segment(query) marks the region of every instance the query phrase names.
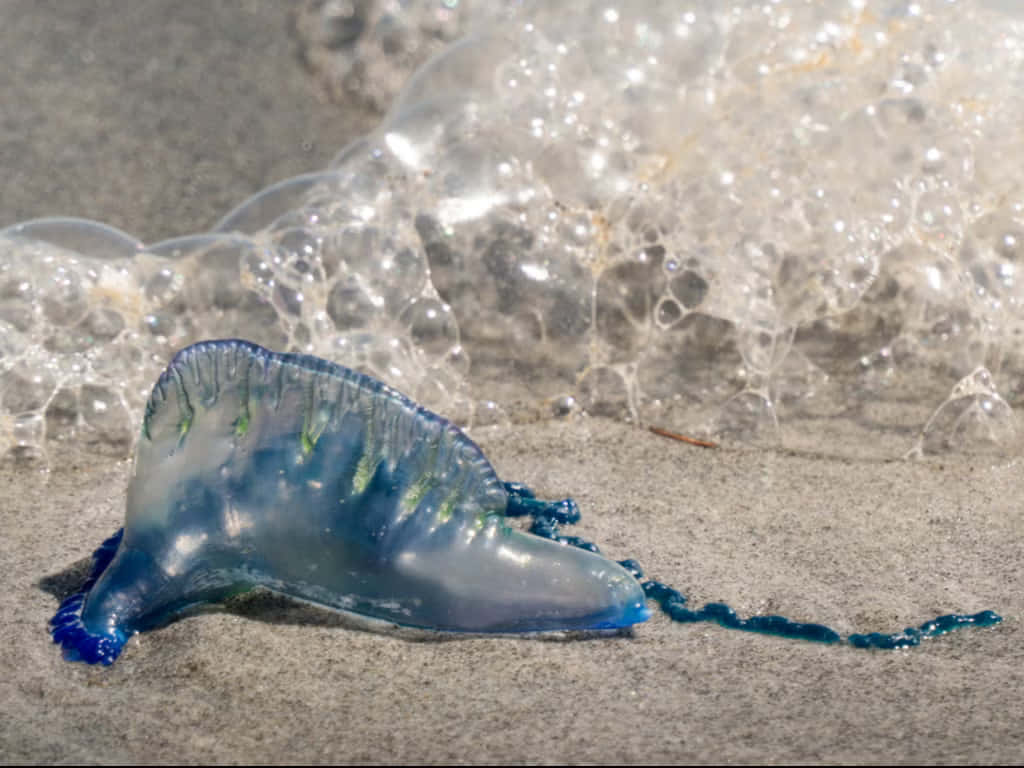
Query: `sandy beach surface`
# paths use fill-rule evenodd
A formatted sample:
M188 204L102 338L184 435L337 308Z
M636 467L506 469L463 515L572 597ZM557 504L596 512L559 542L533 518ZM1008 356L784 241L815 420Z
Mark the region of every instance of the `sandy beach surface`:
M1006 620L993 629L960 631L904 652L869 652L672 622L659 613L630 632L601 636L407 638L368 630L339 615L261 592L137 637L110 669L64 662L46 630L60 599L84 580L92 550L122 524L129 463L71 446L51 451L49 469L8 459L0 464L0 616L0 761L5 763L562 762L695 762L1020 763L1024 757L1023 513L1024 481L1019 460L946 456L915 462L864 457L901 455L908 443L863 448L865 435L819 432L821 424L786 422L788 438L778 450L693 448L611 419L580 418L473 431L503 479L524 481L549 498L574 496L584 515L575 532L598 543L609 558L637 558L649 576L677 587L696 605L724 600L742 615L773 613L828 624L841 632L896 631L948 612L998 611ZM295 55L286 5L273 2L50 2L3 0L0 40L0 226L33 216L63 213L103 219L148 240L203 229L238 201L273 180L321 167L345 141L373 124L372 116L323 103Z
M344 144L372 128L378 118L360 109L327 104L314 80L300 63L298 44L290 33L290 3L265 0L90 0L68 3L57 0L0 0L0 163L5 175L0 195L0 228L30 218L59 215L98 219L149 242L206 230L237 204L269 183L323 168Z
M679 587L695 604L724 599L742 614L775 613L829 624L840 631L893 631L950 610L998 609L1007 619L995 629L961 631L905 652L868 652L671 622L659 613L627 635L582 638L448 638L414 641L355 628L340 616L264 594L139 636L109 670L64 662L46 634L46 620L87 572L89 552L121 524L128 465L67 456L48 478L10 464L3 469L3 635L1 743L4 761L431 762L1018 762L1024 748L1019 716L1024 706L1020 500L1024 485L1017 465L989 468L966 462L856 462L806 454L689 448L617 422L587 420L482 430L475 435L503 477L530 481L544 495L575 495L585 515L577 532L598 542L610 558L636 557L651 576Z

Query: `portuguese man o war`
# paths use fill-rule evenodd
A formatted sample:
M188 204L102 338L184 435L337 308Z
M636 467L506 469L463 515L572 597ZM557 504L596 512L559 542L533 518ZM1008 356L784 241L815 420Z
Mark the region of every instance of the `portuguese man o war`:
M147 406L128 495L125 527L97 550L93 575L82 591L65 600L53 621L53 636L71 659L112 664L130 635L155 627L194 605L219 601L259 586L328 607L408 626L454 632L512 632L618 628L644 621L650 616L640 584L625 568L594 553L507 527L505 510L530 509L568 521L575 513L572 501L539 502L523 486L503 484L477 446L457 427L368 376L311 356L276 354L241 340L199 343L179 352L157 382Z
M831 628L767 615L743 620L721 603L690 612L680 592L654 581L639 583L642 572L635 560L609 561L583 538L559 536L559 526L580 520L574 501L541 501L523 484L502 482L478 447L457 427L373 378L313 356L275 353L244 340L201 341L179 352L159 378L147 404L128 493L125 526L96 550L92 573L80 591L65 599L51 622L53 638L69 660L112 665L131 636L167 623L190 608L262 587L324 606L403 626L450 632L493 633L619 629L648 620L648 597L677 622L712 620L726 627L831 643L841 640ZM970 616L946 616L896 635L852 635L848 641L856 647L902 648L963 625L989 626L1001 618L989 611ZM511 528L505 520L525 515L534 518L529 533Z

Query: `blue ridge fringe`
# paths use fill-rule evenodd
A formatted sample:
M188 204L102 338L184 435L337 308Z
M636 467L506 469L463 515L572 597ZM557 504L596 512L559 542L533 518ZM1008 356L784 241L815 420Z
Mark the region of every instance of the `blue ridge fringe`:
M71 661L81 661L91 664L99 663L108 666L118 657L127 639L119 632L109 635L97 635L87 630L82 621L82 612L87 595L114 558L125 531L122 527L112 536L104 541L93 554L93 567L90 575L80 590L64 599L50 623L54 643L61 645L65 659Z

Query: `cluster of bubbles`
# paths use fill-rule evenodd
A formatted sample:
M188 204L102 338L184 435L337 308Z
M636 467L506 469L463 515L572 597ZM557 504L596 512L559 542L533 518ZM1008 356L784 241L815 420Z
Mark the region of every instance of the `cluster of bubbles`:
M425 261L403 245L390 228L356 218L346 221L337 209L327 227L317 228L316 200L309 196L306 208L275 218L274 225L246 235L238 230L275 200L273 189L235 214L228 224L234 230L179 238L147 246L116 230L94 222L74 219L43 219L19 225L0 234L0 445L36 455L52 442L74 439L118 455L129 450L153 382L177 350L204 338L243 337L272 349L310 352L347 363L437 407L461 405L463 364L450 308L437 298Z
M790 423L823 434L839 423L863 430L876 454L954 449L1016 451L1015 403L1024 392L1024 273L1024 17L1013 3L774 0L581 1L569 4L518 4L491 14L413 74L377 130L344 149L327 170L276 184L230 212L210 233L147 246L101 225L69 220L29 222L0 233L0 444L36 450L64 436L126 444L153 378L175 349L199 338L241 336L274 348L314 353L366 371L464 424L591 412L695 434L776 441ZM406 29L422 28L439 7L402 7ZM308 3L324 23L337 23L337 3Z

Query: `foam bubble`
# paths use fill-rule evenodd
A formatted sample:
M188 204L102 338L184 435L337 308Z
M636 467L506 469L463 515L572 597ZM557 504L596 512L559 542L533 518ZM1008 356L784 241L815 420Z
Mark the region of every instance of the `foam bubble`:
M122 445L156 371L174 349L204 337L243 336L276 349L311 352L363 369L463 422L591 413L745 441L783 442L832 418L868 434L869 451L886 455L956 449L1016 452L1015 404L1022 390L1020 257L1024 247L1024 150L1017 127L1024 118L1024 20L997 4L798 2L717 4L695 1L675 3L521 5L498 13L434 6L393 18L371 4L306 3L300 22L309 40L344 38L349 85L367 69L352 52L388 39L420 62L433 45L412 45L409 30L442 29L435 41L471 33L427 62L402 90L379 129L341 151L328 170L276 183L226 215L213 232L147 246L100 224L70 220L31 222L0 232L1 441L28 450L74 436Z

